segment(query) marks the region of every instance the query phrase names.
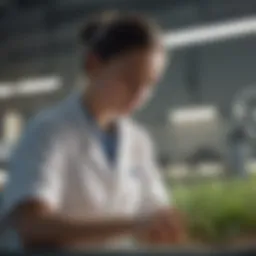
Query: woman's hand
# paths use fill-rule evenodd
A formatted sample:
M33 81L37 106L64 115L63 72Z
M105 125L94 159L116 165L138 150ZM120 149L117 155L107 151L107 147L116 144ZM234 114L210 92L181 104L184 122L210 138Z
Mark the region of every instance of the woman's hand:
M138 239L141 243L149 245L167 245L176 244L176 245L185 243L187 239L187 235L185 230L183 218L181 216L180 212L175 209L163 209L155 213L151 218L150 224L138 235Z

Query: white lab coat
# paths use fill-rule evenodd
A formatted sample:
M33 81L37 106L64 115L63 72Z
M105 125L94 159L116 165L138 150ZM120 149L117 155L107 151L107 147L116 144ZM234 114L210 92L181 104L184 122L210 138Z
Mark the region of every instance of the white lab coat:
M45 201L54 209L64 216L85 220L91 217L103 218L109 216L131 216L155 210L161 206L169 204L169 199L165 192L154 162L151 143L144 130L132 121L125 118L118 123L120 131L117 162L115 166L111 166L107 160L101 147L97 140L93 135L83 113L79 99L79 93L75 93L53 108L43 112L34 118L29 124L27 129L11 159L9 182L4 193L2 210L4 215L13 209L20 202L29 198L37 198ZM9 227L3 236L2 240L6 246L10 244L13 249L20 245L17 234Z

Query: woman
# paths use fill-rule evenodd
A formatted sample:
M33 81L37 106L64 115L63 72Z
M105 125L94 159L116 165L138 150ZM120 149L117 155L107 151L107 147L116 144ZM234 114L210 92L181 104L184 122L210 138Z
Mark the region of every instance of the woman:
M112 17L98 17L90 21L82 31L82 43L86 50L83 67L88 79L86 90L81 93L75 93L53 108L38 115L29 125L12 157L10 168L10 181L5 191L3 207L5 216L9 216L8 231L4 232L5 244L16 237L16 246L22 246L26 249L33 248L85 248L89 246L120 247L130 240L146 243L163 243L176 242L180 237L177 215L170 206L155 165L151 142L144 130L127 117L148 99L165 66L165 51L161 41L161 34L155 24L137 15L116 14Z

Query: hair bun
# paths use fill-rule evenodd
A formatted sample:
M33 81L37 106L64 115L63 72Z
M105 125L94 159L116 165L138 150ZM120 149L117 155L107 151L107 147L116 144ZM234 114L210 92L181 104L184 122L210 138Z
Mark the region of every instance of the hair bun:
M97 21L96 19L88 22L81 32L80 37L83 44L87 46L91 44L90 43L101 27L101 25L102 25L100 21Z
M112 21L116 18L118 17L118 12L114 11L108 11L95 16L91 17L87 23L82 30L80 36L80 38L82 42L85 46L90 46L91 43L95 37L101 29L105 27L108 23Z

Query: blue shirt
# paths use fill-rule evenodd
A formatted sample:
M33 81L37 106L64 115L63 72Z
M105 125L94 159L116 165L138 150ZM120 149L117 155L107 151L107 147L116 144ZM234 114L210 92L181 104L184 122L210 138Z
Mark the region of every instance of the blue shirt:
M105 154L109 162L112 164L116 161L117 149L118 142L118 138L116 129L112 132L107 132L102 130L98 125L93 116L85 106L83 106L83 110L85 115L86 120L90 123L90 126L93 130L94 134L100 142L100 143Z

